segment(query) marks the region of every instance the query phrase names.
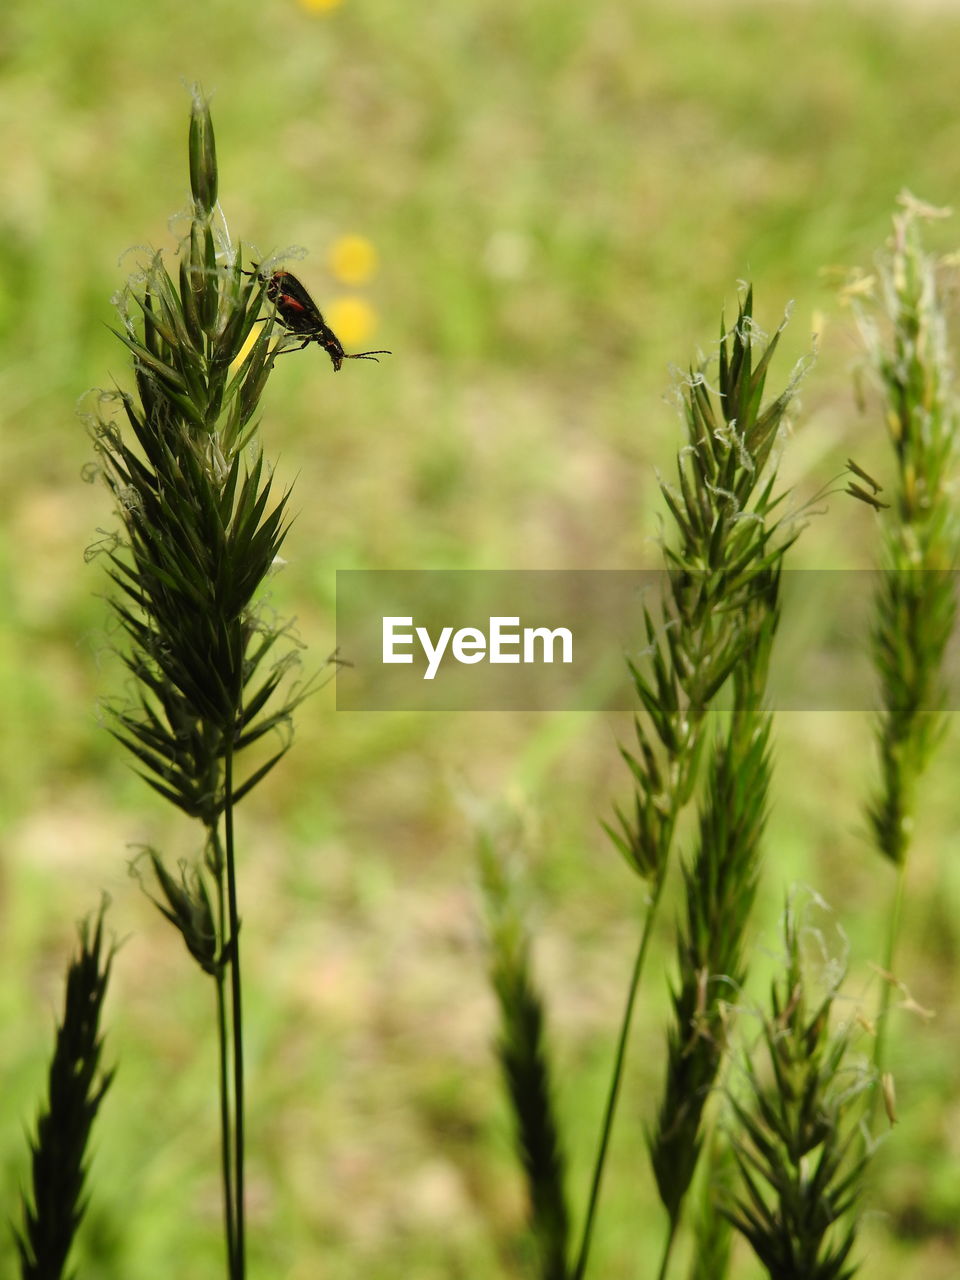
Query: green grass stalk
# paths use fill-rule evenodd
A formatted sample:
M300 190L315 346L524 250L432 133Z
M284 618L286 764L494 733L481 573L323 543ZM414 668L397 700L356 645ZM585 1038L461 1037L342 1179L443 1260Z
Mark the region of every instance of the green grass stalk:
M793 382L774 400L764 403L766 376L780 333L764 343L754 322L752 293L747 294L731 332L721 328L717 394L710 393L705 367L691 371L681 394L688 441L677 457L678 486L661 481L661 490L676 528L676 542L663 545L668 584L660 600L661 627L645 613L648 661L629 665L643 714L635 719L636 748L621 750L635 784L632 813L617 809L618 826L606 829L630 867L650 884L650 896L618 1038L575 1274L577 1280L586 1274L601 1181L619 1094L636 996L669 865L678 816L693 794L703 748L706 716L723 688L733 680L736 711L727 748L726 790L702 825L706 864L701 873L727 897L709 907L697 908L693 873L686 879L698 944L705 932L724 938L729 919L744 920L752 893L757 832L765 802L766 730L755 722L764 686L767 658L776 622L780 563L798 531L778 511L784 495L773 495L776 466L769 466L794 390ZM668 1090L651 1146L655 1175L670 1220L662 1267L666 1269L682 1203L699 1153L699 1117L716 1068L699 1052L690 1057L688 1042L700 1034L693 1022L706 980L713 1010L721 1006L712 993L721 975L737 972L738 939L719 957L710 950L701 964L697 947L682 943L683 989L676 999L680 1029L673 1038ZM738 785L741 765L760 769L752 794ZM711 1013L703 1042L720 1043L719 1013ZM744 872L735 876L724 869L720 844L735 862L743 854ZM699 1062L692 1086L687 1066Z
M246 351L263 301L264 280L245 271L220 214L214 133L207 103L195 92L190 124L191 217L179 251L178 283L170 276L160 253L153 255L122 304L120 337L132 355L136 395L117 393L131 440L111 418L98 416L92 425L95 444L122 528L117 543L108 553L108 573L118 593L112 603L128 645L121 657L137 684L136 703L114 708L114 734L133 755L138 771L154 790L204 827L203 858L172 875L157 850L147 850L157 907L180 933L191 956L214 982L226 1260L229 1280L244 1280L246 1270L244 1050L235 808L286 754L292 713L310 687L283 696L279 690L292 659L276 654L285 629L262 618L254 597L275 563L287 531L287 493L276 498L260 452L251 447L260 397L276 356L270 320ZM237 756L269 735L279 735L279 747L241 780L237 778Z
M737 1190L730 1195L723 1210L737 1232L747 1239L771 1280L851 1280L858 1267L851 1259L858 1225L852 1215L864 1185L868 1155L861 1142L862 1094L873 1087L877 1074L853 1058L853 1023L831 1027L831 1013L843 976L834 977L822 999L811 999L811 980L802 956L802 936L809 927L789 901L784 919L785 965L770 989L770 1011L764 1015L761 1042L770 1070L762 1073L753 1054L743 1057L744 1096L730 1093L732 1153L739 1173Z
M230 978L233 1085L234 1225L234 1270L237 1280L242 1280L246 1271L245 1242L245 1141L244 1062L242 1018L242 991L236 861L234 838L233 769L233 743L229 741L225 755L224 768L224 793L225 861L228 911L227 924L230 941Z
M574 1280L582 1280L588 1263L607 1152L612 1132L621 1085L634 1008L659 901L651 899L645 918L639 946L635 957L619 1032L611 1080L608 1090L597 1153L594 1164L580 1244L573 1274ZM653 890L657 899L662 891L664 880L661 876Z
M215 975L216 989L218 1052L218 1068L217 1083L220 1113L221 1135L221 1179L224 1209L224 1225L227 1244L227 1264L228 1278L233 1276L236 1265L235 1254L236 1225L234 1213L235 1196L233 1175L234 1147L230 1101L229 1066L230 1044L225 993L224 975L220 973Z
M947 647L958 616L953 573L960 559L960 527L954 495L960 422L936 260L923 248L922 221L944 214L903 194L889 252L877 264L885 329L858 299L857 317L880 392L896 467L892 505L878 514L883 540L880 584L875 598L872 643L874 665L879 678L881 707L876 727L881 781L866 810L876 849L894 868L896 878L889 909L883 960L886 973L894 974L909 850L913 840L919 783L945 730L946 686L944 668ZM892 983L882 982L874 1054L878 1070L885 1064Z
M499 1005L500 1025L497 1046L506 1094L513 1113L517 1154L525 1173L529 1207L529 1228L536 1247L540 1280L568 1280L569 1214L565 1185L566 1156L553 1098L552 1070L547 1036L545 1007L532 971L529 935L524 921L518 888L492 837L484 835L479 846L479 864L487 918L490 979Z
M31 1141L31 1191L23 1196L23 1229L16 1234L21 1280L62 1280L86 1206L87 1153L92 1125L115 1073L102 1070L99 1024L113 957L113 948L103 949L104 904L100 909L92 935L87 921L80 926L80 951L68 968L63 1018L58 1027L53 1056L49 1067L47 1100L37 1122L36 1138Z

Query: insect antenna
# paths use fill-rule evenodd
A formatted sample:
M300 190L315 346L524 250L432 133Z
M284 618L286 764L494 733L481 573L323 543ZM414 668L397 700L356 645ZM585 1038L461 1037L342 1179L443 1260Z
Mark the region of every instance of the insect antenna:
M344 353L343 358L352 359L369 359L379 363L378 356L382 354L392 354L392 352L387 350L378 350L351 354Z

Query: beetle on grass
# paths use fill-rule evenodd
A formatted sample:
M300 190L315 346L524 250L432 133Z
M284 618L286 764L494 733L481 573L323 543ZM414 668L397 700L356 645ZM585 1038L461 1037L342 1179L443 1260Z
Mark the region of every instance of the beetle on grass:
M339 371L345 359L368 359L377 362L380 354L393 354L385 349L358 353L346 353L339 339L326 323L322 314L305 287L293 274L285 270L276 270L269 274L260 270L257 264L252 264L254 269L243 274L258 276L266 285L266 296L275 306L277 319L288 332L302 339L299 346L288 350L302 350L312 342L318 343L329 355L335 371Z

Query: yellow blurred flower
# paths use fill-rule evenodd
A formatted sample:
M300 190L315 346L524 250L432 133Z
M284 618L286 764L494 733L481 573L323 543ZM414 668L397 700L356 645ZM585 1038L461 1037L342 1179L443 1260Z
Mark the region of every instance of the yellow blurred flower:
M235 373L249 353L260 334L262 328L258 325L254 325L240 351L231 364L229 368L230 376Z
M332 300L324 309L324 314L327 324L331 327L347 350L354 346L364 343L377 327L378 317L374 308L364 299L351 295L343 295Z
M343 283L351 285L363 284L372 278L378 268L378 255L375 246L367 239L358 235L347 235L336 240L330 248L328 260L330 268L334 276Z
M339 6L342 0L298 0L300 7L308 13L323 13L331 11Z

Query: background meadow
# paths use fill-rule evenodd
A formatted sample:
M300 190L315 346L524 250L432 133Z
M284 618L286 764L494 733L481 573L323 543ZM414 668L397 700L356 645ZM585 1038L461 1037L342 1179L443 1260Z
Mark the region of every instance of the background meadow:
M309 254L294 265L349 349L385 345L395 352L379 366L348 363L338 376L316 349L280 363L268 389L261 440L298 513L273 590L277 610L296 617L308 671L334 649L336 568L627 568L657 565L658 468L669 468L679 437L670 370L709 348L743 278L755 281L758 319L770 330L795 301L773 375L778 386L821 334L781 472L804 500L824 489L851 455L882 479L889 467L880 412L853 394L859 340L836 291L837 267L870 266L902 187L940 206L960 194L960 5L650 3L466 0L427 12L378 0L142 5L9 2L0 18L0 300L2 441L0 563L0 1197L12 1213L75 922L110 892L110 924L123 940L107 1007L108 1055L120 1070L99 1122L83 1274L101 1279L208 1276L221 1266L210 1011L181 945L128 876L127 863L146 841L191 855L193 837L135 777L103 726L97 701L122 689L98 564L83 555L113 523L105 492L81 479L92 450L74 407L87 388L127 378L109 301L134 265L134 245L173 246L168 221L186 202L187 79L213 93L223 207L231 233L264 255L298 244ZM329 687L300 710L295 749L241 811L241 884L247 969L251 1274L288 1279L521 1276L522 1197L490 1047L494 1027L476 901L476 825L509 808L535 906L538 972L547 995L572 1145L571 1198L582 1206L641 900L600 825L628 785L616 746L630 724L603 716L337 714ZM955 1276L960 1187L957 973L960 909L955 728L924 785L898 972L933 1021L900 1016L890 1046L902 1119L879 1158L862 1250L875 1280ZM754 918L759 954L773 954L784 886L801 879L825 896L850 940L852 996L874 1003L881 928L893 877L867 844L861 807L875 769L869 715L782 713L766 869ZM668 951L646 982L597 1233L593 1273L613 1279L644 1274L663 1233L643 1142L661 1076ZM793 568L869 568L878 530L869 508L835 495L824 501L788 561ZM931 225L930 242L946 251L960 244L960 217ZM0 1235L0 1265L13 1266L11 1242ZM734 1274L756 1275L745 1254Z

